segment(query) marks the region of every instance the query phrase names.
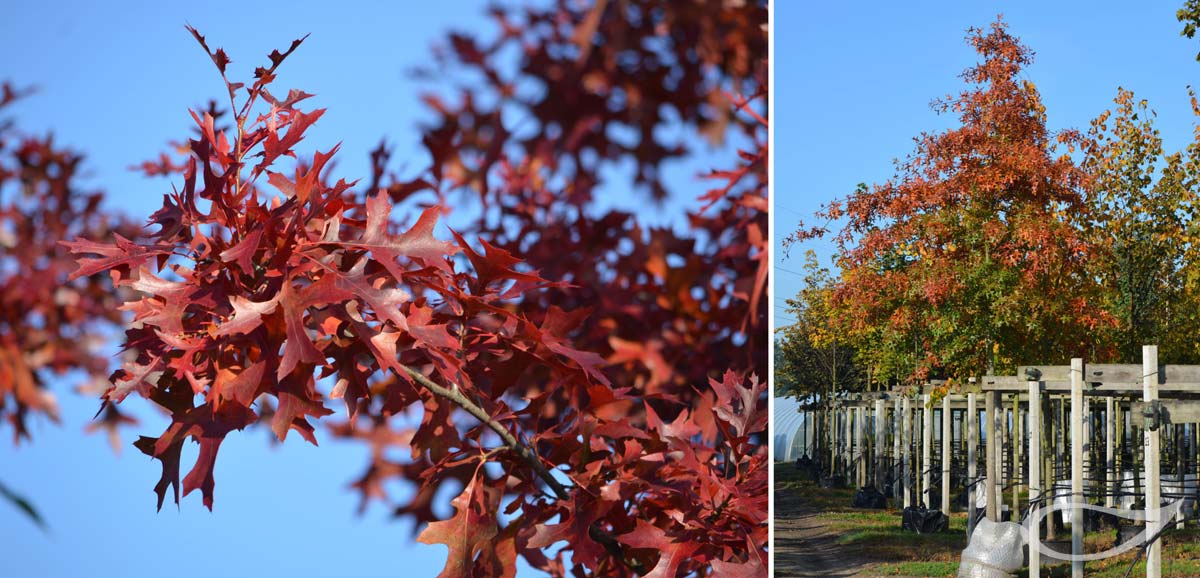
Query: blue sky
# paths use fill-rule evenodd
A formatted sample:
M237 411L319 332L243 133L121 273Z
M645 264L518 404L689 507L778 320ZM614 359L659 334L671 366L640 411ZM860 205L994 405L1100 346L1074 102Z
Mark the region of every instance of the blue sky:
M823 240L797 246L786 259L778 241L823 204L852 192L857 183L881 183L893 175L892 160L911 153L915 135L952 127L956 118L936 115L928 106L930 100L965 88L958 75L977 60L975 52L963 42L966 28L988 26L1001 12L1013 33L1037 53L1025 76L1041 90L1051 128L1087 128L1089 121L1111 105L1119 85L1132 90L1158 112L1157 123L1168 151L1184 147L1191 139L1193 122L1186 86L1200 83L1200 65L1195 60L1200 41L1181 38L1175 12L1183 2L1032 2L780 2L775 7L775 144L776 278L775 308L777 326L787 323L784 300L800 290L804 249L813 248L827 265L832 246Z
M57 139L87 153L88 182L107 190L111 204L140 220L158 207L169 181L146 179L123 168L156 156L167 141L189 135L191 120L185 110L222 95L223 87L213 65L182 26L189 22L232 56L231 77L246 76L273 50L310 31L312 35L281 69L279 87L297 87L317 95L313 105L330 108L300 147L305 152L344 141L336 174L366 177L367 153L385 134L414 171L426 165L424 157L413 155L420 138L414 126L424 116L409 69L425 62L428 46L449 28L490 32L481 4L438 11L439 3L404 3L402 11L384 2L290 2L285 4L207 3L140 2L115 4L78 1L26 3L0 18L0 78L38 86L39 93L10 110L26 132L54 131ZM126 431L122 455L114 456L103 436L86 436L81 432L96 410L96 401L72 394L68 382L57 384L64 423L35 422L33 443L12 447L9 428L0 428L0 479L35 502L51 528L44 534L7 504L0 504L0 540L5 576L182 576L433 576L442 568L445 547L414 544L411 523L394 523L382 507L356 517L357 496L345 486L366 466L366 450L358 444L340 443L319 431L320 449L291 436L283 446L271 444L268 429L233 433L223 445L217 465L215 511L207 512L196 493L156 514L153 488L160 467L129 445L137 433L157 435L166 424L144 401L132 398L125 404L143 418L143 425Z

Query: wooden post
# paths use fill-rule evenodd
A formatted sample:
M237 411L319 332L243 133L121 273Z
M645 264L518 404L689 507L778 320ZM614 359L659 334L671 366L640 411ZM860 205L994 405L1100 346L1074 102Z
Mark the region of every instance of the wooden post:
M933 508L932 496L932 458L933 410L930 395L926 394L922 398L922 480L923 502L927 508Z
M845 481L848 486L856 483L854 467L854 435L855 437L854 420L856 410L852 408L846 408L844 411L844 432L846 441L843 447L843 453L844 475Z
M1152 430L1146 428L1144 433L1145 467L1145 499L1147 538L1152 537L1159 532L1161 522L1159 510L1161 506L1160 487L1160 433L1158 429ZM1148 405L1158 399L1158 358L1156 345L1143 346L1143 401ZM1146 578L1161 578L1161 540L1155 540L1147 552Z
M1176 473L1179 480L1179 493L1186 495L1187 485L1185 479L1186 468L1185 467L1184 444L1183 439L1184 427L1181 423L1172 425L1174 442L1172 445L1176 458ZM1181 507L1176 514L1177 527L1184 527L1186 516L1186 511Z
M815 430L815 425L813 422L813 412L810 411L805 413L805 440L806 444L805 449L805 455L812 459L816 459L815 447L813 439L813 433Z
M1084 398L1083 420L1085 424L1084 463L1083 467L1085 484L1085 493L1091 491L1094 495L1096 482L1095 469L1095 462L1093 459L1095 437L1095 423L1093 410L1092 397Z
M912 507L912 458L911 453L912 439L911 430L912 424L910 399L906 396L903 401L903 425L902 429L903 443L903 497L904 508Z
M1078 556L1084 553L1083 546L1084 533L1083 510L1079 505L1084 499L1083 474L1085 441L1083 419L1086 409L1083 397L1083 359L1074 357L1071 361L1070 378L1071 382L1071 409L1070 420L1071 442L1071 495L1072 505L1071 510L1072 554ZM1084 578L1084 562L1077 560L1072 562L1072 578Z
M991 424L991 433L996 433L996 462L994 466L996 472L996 520L1004 520L1004 482L1008 479L1004 473L1004 466L1007 462L1004 458L1004 451L1008 445L1008 412L1004 407L1004 394L996 391L996 422Z
M1012 423L1011 427L1012 435L1012 474L1013 478L1012 493L1012 510L1014 514L1013 520L1017 522L1016 513L1020 511L1019 494L1023 479L1021 474L1022 462L1023 426L1021 418L1019 395L1013 394Z
M882 492L886 484L885 451L885 434L884 421L886 414L884 399L877 399L874 405L875 416L874 421L875 438L874 455L874 473L876 489Z
M829 446L830 456L830 476L837 475L836 467L839 456L837 447L838 443L839 426L837 409L832 405L834 400L830 400L831 406L829 413L829 420L828 429L830 432L830 442Z
M843 411L843 438L845 441L842 448L843 477L847 486L852 486L855 482L855 473L853 469L854 435L854 421L855 409L847 407Z
M1044 423L1048 427L1045 434L1047 451L1043 462L1046 478L1044 488L1054 494L1058 480L1056 476L1056 466L1059 453L1057 444L1058 438L1056 430L1059 414L1053 397L1047 396L1047 400ZM1046 536L1048 541L1056 540L1056 533L1058 514L1050 514L1046 520Z
M900 504L903 498L902 459L901 449L902 431L902 401L898 396L894 403L894 411L892 419L893 455L893 465L892 472L894 477L893 484L894 504Z
M1114 492L1119 492L1124 485L1124 448L1126 448L1126 433L1128 429L1126 426L1126 416L1124 416L1124 410L1121 406L1121 402L1116 399L1112 403L1112 417L1116 422L1116 438L1114 452L1112 452L1112 462L1117 475L1117 486ZM1121 504L1114 498L1111 503L1120 506Z
M978 424L979 418L976 393L967 393L967 401L967 464L968 528L968 538L973 531L976 515L976 507L977 457L978 435Z
M951 466L952 435L951 426L951 400L948 393L942 400L942 430L941 449L942 458L941 509L947 516L950 512Z
M999 403L999 392L991 391L985 396L985 422L986 426L985 453L986 501L986 517L994 522L1000 521L997 500L996 481L998 476L997 469L998 462L996 433L998 429L995 424L997 420L997 407Z
M1115 408L1115 401L1113 397L1106 397L1105 430L1105 437L1107 480L1105 507L1113 508L1115 503L1116 480L1120 479L1116 470L1115 451L1115 429L1116 425Z
M865 447L864 443L865 439L865 408L861 407L855 409L853 413L855 418L854 427L855 448L852 455L853 462L856 466L855 487L860 488L866 485L865 454Z
M1041 382L1031 381L1028 384L1028 405L1027 418L1029 430L1028 468L1029 474L1029 498L1031 502L1041 498L1041 447L1040 443L1041 407ZM1033 525L1029 538L1029 578L1040 578L1040 524ZM1042 505L1038 505L1031 513L1035 520Z
M1145 471L1145 454L1137 452L1136 448L1131 453L1132 458L1131 469L1133 470L1134 486L1134 495L1144 495L1145 489L1144 473ZM1130 440L1131 445L1144 442L1145 436L1139 425L1141 417L1133 414L1132 405L1128 414L1131 435Z

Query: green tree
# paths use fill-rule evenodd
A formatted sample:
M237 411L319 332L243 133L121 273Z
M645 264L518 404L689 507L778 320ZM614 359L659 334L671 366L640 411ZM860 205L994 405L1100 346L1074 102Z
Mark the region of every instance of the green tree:
M836 283L829 269L821 267L815 254L812 250L805 252L804 285L795 297L787 300L788 311L798 322L778 330L779 335L776 341L776 395L785 395L802 399L812 396L826 397L835 392L861 389L864 385L864 372L857 362L856 348L838 332L837 312L832 306L832 291Z
M1181 152L1163 156L1162 140L1154 123L1155 113L1145 100L1137 100L1132 92L1121 87L1114 101L1115 107L1094 120L1089 131L1083 166L1090 176L1089 209L1081 226L1095 256L1088 264L1103 291L1102 305L1117 322L1108 328L1107 340L1115 345L1115 360L1130 363L1140 359L1140 347L1145 344L1161 344L1165 353L1174 360L1187 355L1179 330L1181 326L1169 321L1178 315L1187 315L1181 307L1185 295L1183 257L1189 246L1185 208L1194 205L1194 192L1188 185L1188 174L1194 170Z

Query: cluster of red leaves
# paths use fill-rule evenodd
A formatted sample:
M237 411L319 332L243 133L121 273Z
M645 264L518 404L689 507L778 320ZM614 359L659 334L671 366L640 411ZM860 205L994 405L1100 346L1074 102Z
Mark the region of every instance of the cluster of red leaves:
M288 175L273 170L323 112L296 108L309 95L295 90L278 99L267 90L285 53L274 52L251 86L228 82L234 127L218 130L211 114L194 115L199 130L184 164L164 159L142 167L153 175L182 171L183 185L150 220L160 230L136 241L70 244L81 257L79 275L105 270L142 297L126 305L136 316L125 342L132 357L104 396L115 404L134 390L170 411L174 422L159 438L142 437L136 446L163 463L159 505L172 485L178 500L181 445L188 437L200 443L200 456L182 482L185 494L199 487L211 508L214 459L226 433L267 419L281 441L292 428L315 444L313 419L328 415L325 399L343 398L351 419L333 430L373 445L373 463L356 485L368 499L390 499L384 483L399 478L416 486L395 509L425 526L418 541L448 546L445 576L512 576L518 556L552 575L761 576L766 572L767 509L766 374L766 3L601 3L581 12L564 3L517 14L495 11L503 33L493 46L482 48L456 35L445 65L483 73L485 84L466 90L456 108L429 97L439 120L424 136L434 166L417 180L401 180L387 173L387 150L379 148L365 197L343 180L331 185L322 173L334 151L316 154ZM690 143L662 144L660 130L673 125L729 136L734 126L752 146L732 169L706 175L717 183L678 227L646 229L628 212L597 210L592 193L603 171L631 158L653 198L668 194L659 176L664 160L693 153ZM481 199L484 210L445 242L433 235L442 200L452 193ZM403 229L390 226L392 208L427 194L438 201ZM500 121L505 106L527 109L539 126L534 136L518 136ZM437 520L433 500L446 485L457 491L452 520ZM517 45L525 52L516 77L505 80L498 52ZM606 135L621 126L642 130L638 144L619 144ZM529 101L512 88L524 80L540 80L545 92ZM224 77L229 58L196 35ZM390 448L408 448L412 457L398 461ZM263 176L274 193L259 188Z
M16 440L29 436L27 418L34 412L57 419L55 397L46 386L68 371L80 371L85 377L81 389L90 390L103 383L110 365L102 349L106 332L111 332L122 319L116 309L118 298L106 276L95 275L66 282L76 263L68 251L57 243L62 239L80 235L101 239L113 239L113 234L137 229L105 213L101 207L102 193L80 191L78 172L83 156L57 145L51 136L37 137L22 134L11 122L0 123L0 416L12 423ZM116 426L134 421L111 408L88 428L106 428L116 448ZM5 82L0 89L0 112L26 93Z
M731 560L746 572L756 572L766 541L766 462L755 444L743 445L726 435L715 411L730 400L715 384L751 383L765 405L765 388L750 376L766 374L767 183L766 168L766 8L762 3L598 3L582 8L563 1L547 8L494 12L501 34L488 44L456 34L438 64L443 75L462 71L467 80L454 104L433 94L425 96L437 118L424 137L434 165L422 181L406 181L385 175L386 150L376 152L374 182L399 200L429 187L442 199L451 193L478 200L483 209L468 229L491 245L520 256L547 278L571 282L527 296L514 306L533 320L558 309L580 311L568 337L578 348L603 354L616 393L596 387L583 404L561 395L546 395L545 378L533 367L511 389L525 398L546 399L556 410L523 422L523 428L549 461L565 466L577 490L550 511L564 521L533 544L570 543L553 561L523 552L533 566L562 575L565 552L575 564L614 573L584 529L598 522L622 540L628 529L650 525L658 529L658 551L687 554L657 558L661 575L708 571L713 560ZM718 185L697 199L701 205L680 227L645 227L636 213L603 209L594 197L596 189L627 186L607 174L624 162L637 167L633 178L655 199L672 193L658 177L668 159L693 156L701 145L685 138L673 143L662 134L680 125L731 140L742 137L752 143L734 168L705 175ZM422 465L391 462L380 451L358 485L366 498L384 498L383 481L424 471ZM396 513L426 520L437 477L426 473L417 499L397 505ZM657 449L682 443L696 433L685 467L663 468L677 456ZM609 433L609 423L642 431L635 448ZM501 57L515 48L523 55L515 70ZM501 111L515 112L522 130L510 130ZM358 432L377 442L389 436ZM635 133L631 143L613 137ZM710 497L720 486L725 498ZM542 87L527 94L520 86Z

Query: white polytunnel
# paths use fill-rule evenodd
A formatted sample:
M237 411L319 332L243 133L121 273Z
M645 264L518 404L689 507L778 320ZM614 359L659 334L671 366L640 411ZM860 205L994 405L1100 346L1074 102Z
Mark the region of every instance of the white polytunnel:
M794 461L804 454L805 437L804 432L804 415L800 410L801 405L794 397L775 397L774 422L773 455L774 461Z

